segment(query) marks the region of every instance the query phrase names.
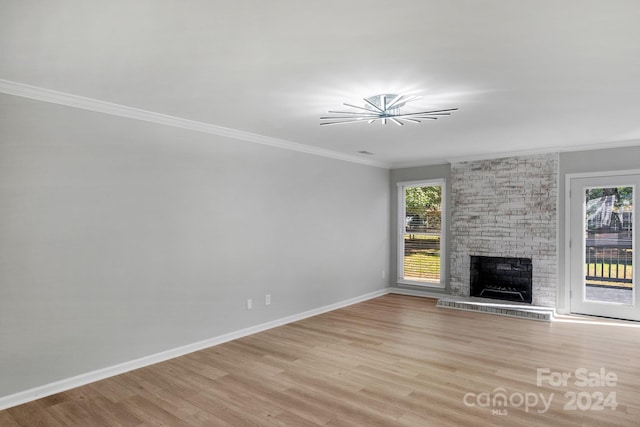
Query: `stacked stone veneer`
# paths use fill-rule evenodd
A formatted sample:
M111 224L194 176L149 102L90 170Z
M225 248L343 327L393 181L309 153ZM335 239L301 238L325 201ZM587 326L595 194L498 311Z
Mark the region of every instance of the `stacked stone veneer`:
M452 295L470 296L470 255L531 258L533 265L532 279L533 305L555 307L557 282L557 240L558 154L546 154L456 163L452 164L452 224L451 271L450 278Z

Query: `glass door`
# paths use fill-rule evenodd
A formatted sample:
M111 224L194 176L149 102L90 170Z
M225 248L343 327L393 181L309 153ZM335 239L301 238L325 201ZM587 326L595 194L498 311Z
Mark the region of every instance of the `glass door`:
M582 178L574 178L570 180L570 234L571 292L570 303L572 312L577 313L635 320L640 320L640 312L636 290L635 255L635 245L637 241L637 232L634 226L634 212L640 180L640 175L613 175Z

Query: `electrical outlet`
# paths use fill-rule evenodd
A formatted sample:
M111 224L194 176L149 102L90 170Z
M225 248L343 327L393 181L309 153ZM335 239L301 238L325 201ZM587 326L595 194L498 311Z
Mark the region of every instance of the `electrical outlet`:
M247 299L247 309L250 310L254 307L253 306L252 299Z
M386 271L384 270L382 270L382 279L386 279Z
M267 305L267 306L271 304L271 296L270 294L266 294L265 297L265 305Z

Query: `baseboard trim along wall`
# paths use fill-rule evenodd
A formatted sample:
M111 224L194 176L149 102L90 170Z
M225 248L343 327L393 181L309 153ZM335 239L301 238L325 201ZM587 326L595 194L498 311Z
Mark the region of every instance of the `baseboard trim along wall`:
M395 293L395 289L385 288L380 290L314 309L282 318L187 345L165 351L76 376L37 387L0 398L0 411L5 409L68 390L107 378L201 350L250 335L280 326L341 308L384 295L390 293Z
M391 288L388 288L388 293L410 296L414 296L434 299L438 299L450 295L447 293L441 292L435 292L428 289L418 289L404 288L395 287Z

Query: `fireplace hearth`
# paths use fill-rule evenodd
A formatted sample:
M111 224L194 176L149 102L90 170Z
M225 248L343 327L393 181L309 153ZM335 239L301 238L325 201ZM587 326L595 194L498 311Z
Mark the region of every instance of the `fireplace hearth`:
M470 296L497 299L532 304L532 259L526 258L471 256L470 287Z

